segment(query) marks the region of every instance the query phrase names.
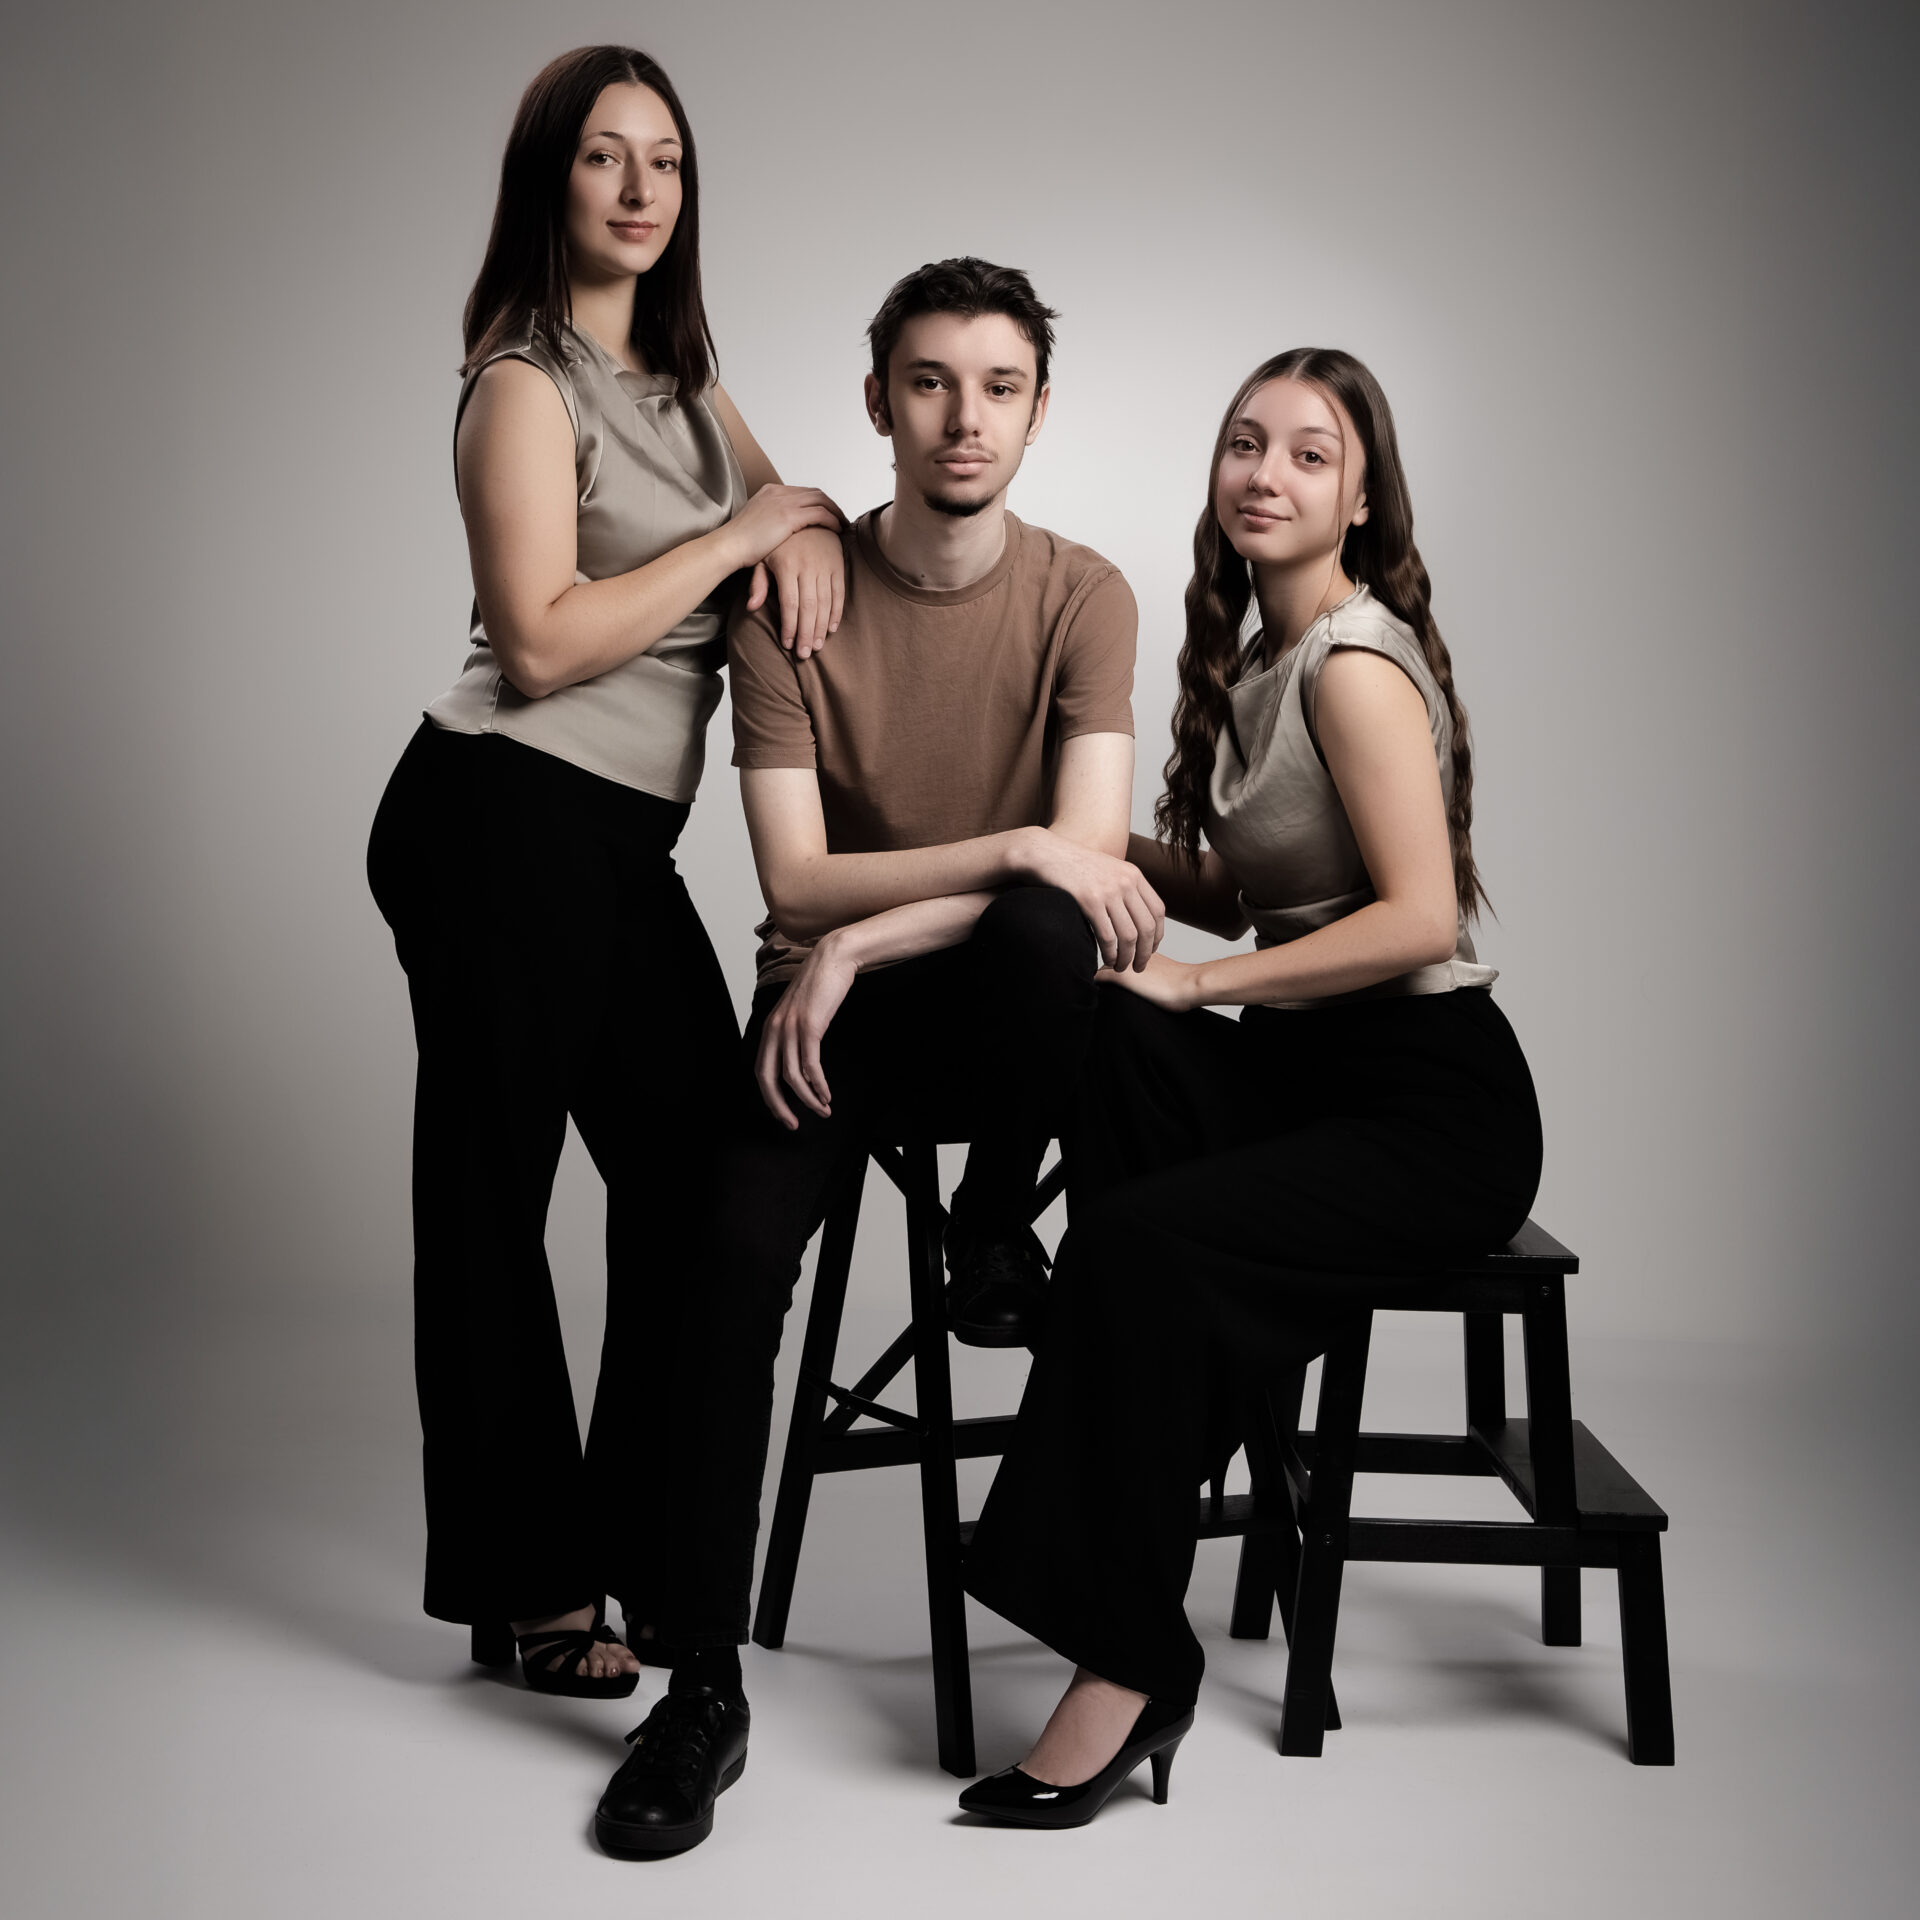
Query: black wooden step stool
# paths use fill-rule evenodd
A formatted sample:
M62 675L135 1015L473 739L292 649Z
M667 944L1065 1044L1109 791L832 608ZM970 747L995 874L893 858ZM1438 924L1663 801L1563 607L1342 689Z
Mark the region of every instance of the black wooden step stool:
M1244 1535L1230 1631L1239 1638L1266 1638L1277 1595L1290 1648L1279 1745L1285 1755L1318 1756L1328 1727L1337 1727L1330 1673L1343 1568L1351 1560L1533 1565L1541 1568L1542 1638L1552 1646L1581 1643L1581 1568L1612 1567L1618 1580L1630 1758L1637 1764L1673 1764L1674 1738L1659 1537L1668 1517L1571 1412L1564 1283L1578 1259L1530 1220L1505 1250L1459 1267L1413 1294L1398 1285L1367 1304L1364 1279L1356 1280L1356 1298L1372 1312L1324 1356L1315 1430L1298 1432L1304 1372L1261 1399L1247 1428L1252 1494L1202 1502L1201 1536ZM1459 1312L1464 1320L1466 1431L1463 1435L1363 1433L1359 1426L1373 1311ZM1355 1472L1499 1476L1529 1517L1515 1522L1354 1519L1349 1510ZM1522 1317L1528 1419L1510 1419L1506 1413L1503 1315Z
M1283 1754L1319 1755L1326 1729L1340 1726L1330 1672L1344 1563L1354 1559L1539 1565L1545 1643L1579 1645L1582 1566L1614 1567L1619 1581L1630 1757L1638 1764L1672 1764L1673 1731L1659 1540L1668 1518L1571 1413L1564 1282L1579 1261L1530 1220L1506 1248L1422 1282L1419 1292L1385 1288L1363 1324L1324 1358L1316 1430L1297 1430L1305 1373L1256 1400L1246 1427L1252 1493L1200 1500L1199 1537L1243 1537L1230 1632L1237 1638L1266 1638L1277 1598L1290 1649L1280 1745ZM909 1463L920 1468L939 1762L955 1775L975 1772L961 1557L972 1527L959 1525L955 1461L1003 1452L1013 1416L953 1421L944 1306L943 1222L934 1142L870 1146L869 1153L906 1199L911 1324L848 1389L831 1380L868 1156L856 1158L827 1212L752 1638L768 1649L783 1643L814 1474ZM1460 1312L1465 1332L1466 1432L1460 1435L1363 1434L1359 1428L1372 1311L1381 1310ZM1529 1516L1520 1523L1351 1519L1354 1472L1500 1476ZM1529 1417L1506 1417L1503 1315L1522 1316ZM910 1417L876 1400L912 1359L918 1412ZM1029 1218L1038 1218L1063 1187L1059 1164L1038 1184Z
M827 1210L752 1635L760 1646L778 1649L783 1643L815 1474L911 1463L919 1465L939 1760L947 1771L966 1777L976 1772L955 1462L1002 1452L1015 1421L1012 1415L954 1421L952 1414L943 1242L946 1213L940 1202L936 1142L923 1137L900 1146L876 1142L854 1160ZM899 1188L907 1207L910 1324L849 1389L832 1380L868 1158ZM876 1399L912 1360L916 1414L904 1414ZM1063 1189L1064 1169L1058 1162L1037 1184L1028 1217L1036 1220Z

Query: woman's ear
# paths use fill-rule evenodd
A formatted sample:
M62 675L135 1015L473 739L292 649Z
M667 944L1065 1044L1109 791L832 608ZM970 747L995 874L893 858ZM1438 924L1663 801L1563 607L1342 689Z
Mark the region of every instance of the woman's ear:
M1356 526L1362 524L1367 520L1369 512L1368 502L1363 491L1357 501L1349 519L1349 526Z

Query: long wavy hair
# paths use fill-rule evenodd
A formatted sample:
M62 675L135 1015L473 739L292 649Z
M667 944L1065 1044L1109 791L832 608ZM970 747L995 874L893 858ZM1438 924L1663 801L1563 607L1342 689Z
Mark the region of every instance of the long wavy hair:
M571 307L565 231L568 184L585 120L604 87L628 82L650 88L667 105L681 142L682 203L673 233L656 263L639 279L630 341L650 372L677 377L681 399L692 399L714 381L715 351L703 301L699 260L698 169L694 139L680 100L665 72L649 56L633 48L598 44L576 49L555 59L535 77L523 96L503 156L499 192L486 252L463 313L464 374L470 373L519 333L531 315L535 332L557 356Z
M1209 469L1207 497L1193 536L1194 570L1185 594L1186 630L1177 665L1179 692L1173 718L1174 749L1164 769L1166 788L1154 811L1156 832L1186 863L1197 868L1217 739L1229 713L1229 690L1241 670L1243 629L1253 594L1252 569L1224 535L1215 506L1220 465L1235 421L1254 392L1275 379L1293 379L1313 387L1346 411L1359 438L1368 517L1344 532L1339 559L1344 571L1412 629L1446 701L1451 720L1453 792L1447 816L1456 894L1462 914L1472 919L1486 900L1471 850L1472 768L1467 715L1455 691L1451 659L1430 611L1430 579L1413 540L1411 506L1389 404L1373 375L1358 359L1337 349L1298 347L1263 362L1243 382L1223 414Z

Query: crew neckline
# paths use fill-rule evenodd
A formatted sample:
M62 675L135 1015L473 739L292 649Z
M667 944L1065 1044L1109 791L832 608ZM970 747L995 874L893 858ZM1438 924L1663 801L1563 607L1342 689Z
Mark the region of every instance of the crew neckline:
M986 573L967 585L952 589L929 589L916 586L896 570L881 548L877 536L877 522L884 505L869 510L854 523L855 545L865 563L883 586L898 597L923 606L951 606L965 604L995 589L1012 571L1025 531L1023 523L1009 511L1004 514L1006 537L999 557Z

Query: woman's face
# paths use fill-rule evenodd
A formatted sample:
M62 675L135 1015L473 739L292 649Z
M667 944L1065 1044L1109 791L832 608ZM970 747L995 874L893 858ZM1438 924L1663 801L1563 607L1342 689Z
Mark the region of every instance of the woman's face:
M577 279L604 280L646 273L660 257L674 230L682 203L681 142L671 111L657 93L638 83L617 83L604 88L585 120L569 179L566 213L569 272Z
M1214 505L1219 522L1233 548L1252 564L1285 565L1332 558L1349 526L1365 519L1364 466L1357 433L1344 407L1312 385L1283 377L1260 386L1246 400L1231 424L1216 476Z

